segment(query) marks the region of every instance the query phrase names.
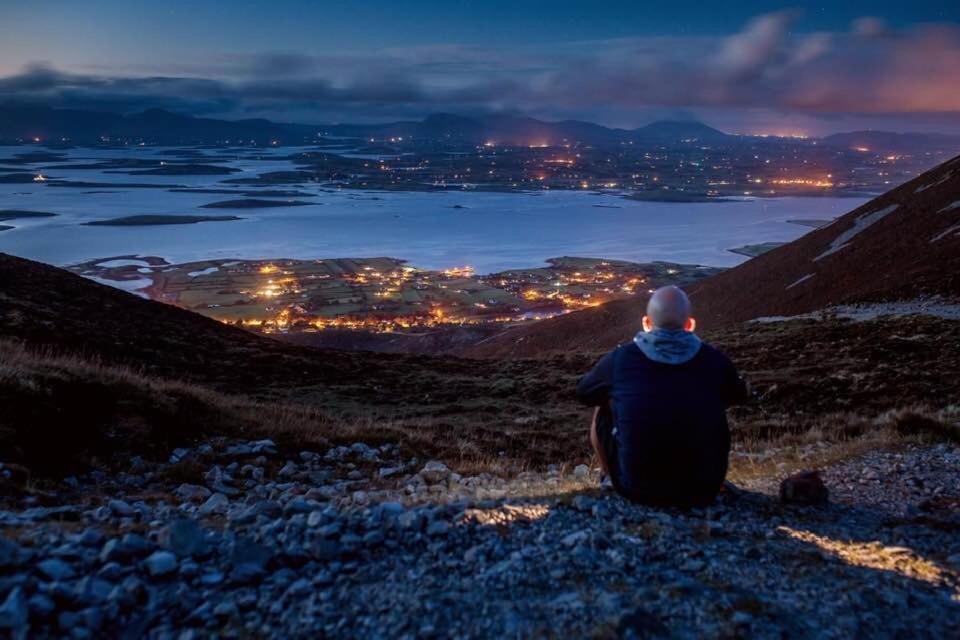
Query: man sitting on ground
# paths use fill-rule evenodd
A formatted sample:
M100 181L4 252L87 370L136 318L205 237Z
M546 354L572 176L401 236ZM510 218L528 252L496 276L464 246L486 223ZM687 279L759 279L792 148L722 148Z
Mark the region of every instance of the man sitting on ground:
M620 346L602 358L577 386L578 400L596 408L590 434L591 442L614 488L626 498L651 505L702 506L712 502L723 484L727 469L730 440L725 408L747 399L747 387L728 358L694 335L695 323L687 295L676 286L660 287L650 298L642 329L631 342Z

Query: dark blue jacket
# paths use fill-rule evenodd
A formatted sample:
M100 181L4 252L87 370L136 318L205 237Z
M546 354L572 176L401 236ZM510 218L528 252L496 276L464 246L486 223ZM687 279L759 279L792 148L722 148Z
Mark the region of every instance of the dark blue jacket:
M703 343L693 358L681 364L667 364L651 360L633 342L620 346L602 358L578 384L577 395L582 403L603 408L598 420L612 420L615 460L608 460L615 487L628 498L645 503L687 505L707 504L714 499L724 480L727 471L730 437L726 416L726 407L746 400L746 386L727 357L709 345Z

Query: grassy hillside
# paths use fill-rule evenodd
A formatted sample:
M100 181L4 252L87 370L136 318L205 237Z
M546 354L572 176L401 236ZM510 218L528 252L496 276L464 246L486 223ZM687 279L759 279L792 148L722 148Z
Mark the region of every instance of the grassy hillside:
M589 350L534 360L480 360L323 351L281 343L211 321L186 311L140 299L47 266L0 255L0 272L13 286L3 288L0 321L0 403L0 437L9 461L27 463L39 473L63 473L77 464L104 463L136 453L162 456L175 446L217 436L273 437L293 448L307 442L396 441L413 455L442 458L455 465L524 468L586 460L590 456L584 430L591 411L575 402L572 388L600 353ZM904 429L950 429L960 373L960 323L930 318L913 318L894 322L803 321L734 327L707 334L707 338L729 353L754 386L758 399L733 411L735 439L744 446L799 437L808 431L833 441L856 437L890 421L888 411L912 412L928 418L906 420Z

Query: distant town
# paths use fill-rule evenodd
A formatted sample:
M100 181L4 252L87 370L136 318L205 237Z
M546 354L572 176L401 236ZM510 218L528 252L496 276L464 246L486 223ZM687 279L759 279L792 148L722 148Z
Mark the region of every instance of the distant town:
M948 157L933 153L909 154L883 153L862 146L840 149L800 138L780 139L738 139L735 144L709 145L692 140L656 146L623 143L611 148L572 143L516 145L493 141L458 151L443 150L437 144L394 138L383 140L367 139L350 151L353 157L340 156L335 150L302 152L289 158L301 167L301 171L268 173L253 179L226 180L242 184L289 185L305 180L325 182L343 188L387 190L545 190L556 189L619 192L632 199L659 201L695 202L737 197L860 195L887 190Z
M128 116L112 114L0 107L0 143L39 146L39 150L8 159L0 169L0 182L50 181L51 186L83 186L42 173L22 173L26 161L59 160L58 152L78 145L110 148L173 146L165 160L106 161L88 166L134 175L224 175L223 186L268 187L311 183L333 188L377 190L453 190L534 191L554 189L614 192L640 200L691 202L721 200L725 198L838 195L863 196L883 192L960 152L960 137L937 134L909 134L863 131L813 138L794 132L772 135L731 135L698 122L659 121L633 130L613 129L586 122L552 122L505 116L474 118L439 113L418 121L363 125L298 125L256 121L231 121L197 118L154 109ZM289 160L295 168L245 177L229 176L232 171L217 162L232 159ZM98 121L98 128L88 126L91 119Z
M292 260L210 260L173 265L158 257L120 256L80 264L72 268L77 273L116 285L132 285L140 295L195 311L220 321L267 333L321 331L327 329L351 329L382 333L413 331L449 326L510 324L546 318L625 297L669 283L685 284L717 273L717 268L656 262L646 264L591 258L564 257L552 259L543 267L479 275L468 265L434 272L420 269L393 258Z

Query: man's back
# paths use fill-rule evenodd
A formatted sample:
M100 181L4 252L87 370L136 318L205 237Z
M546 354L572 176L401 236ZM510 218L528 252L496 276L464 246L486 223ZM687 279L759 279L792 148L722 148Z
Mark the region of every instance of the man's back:
M650 359L634 342L619 347L603 358L578 386L578 395L583 402L601 407L600 420L608 420L612 442L608 452L611 475L618 490L629 497L642 502L692 505L708 503L714 498L725 477L730 441L725 411L729 405L744 400L745 388L732 364L720 351L701 343L693 356L681 362L669 363Z

